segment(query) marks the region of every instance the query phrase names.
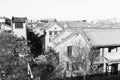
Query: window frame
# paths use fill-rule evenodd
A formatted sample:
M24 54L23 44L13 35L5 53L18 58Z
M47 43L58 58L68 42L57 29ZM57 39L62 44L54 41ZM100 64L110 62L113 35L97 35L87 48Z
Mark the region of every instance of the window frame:
M52 31L49 31L49 35L52 36Z
M16 23L15 24L15 29L22 29L23 28L23 23L18 22ZM20 27L21 25L22 27Z

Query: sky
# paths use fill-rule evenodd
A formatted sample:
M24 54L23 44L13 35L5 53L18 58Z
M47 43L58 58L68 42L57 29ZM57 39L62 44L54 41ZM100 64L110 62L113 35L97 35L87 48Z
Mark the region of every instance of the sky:
M0 14L1 18L3 16L11 18L12 16L19 17L27 17L29 19L45 19L56 18L58 20L93 20L108 19L115 18L120 19L120 0L1 0L0 3Z

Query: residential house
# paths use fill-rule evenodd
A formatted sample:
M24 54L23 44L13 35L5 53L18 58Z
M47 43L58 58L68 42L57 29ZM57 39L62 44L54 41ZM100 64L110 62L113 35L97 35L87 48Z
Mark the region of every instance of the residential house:
M37 24L37 27L34 28L33 31L35 34L40 34L37 36L39 36L44 33L42 32L45 31L46 32L45 41L45 49L46 51L49 47L49 44L53 38L61 33L61 31L65 29L65 28L69 28L73 27L77 28L82 27L88 27L89 24L85 21L55 21L57 20L53 21L43 22Z
M49 47L49 42L51 42L51 38L52 39L59 34L60 34L60 33L63 29L64 28L61 23L54 21L50 21L52 22L43 22L36 25L38 26L34 28L33 31L36 35L37 33L39 37L40 36L44 34L45 32L45 49L46 51Z
M27 18L25 17L12 17L12 24L14 35L19 36L17 37L22 37L27 38L26 28Z
M90 22L90 26L94 27L103 28L119 28L120 24L119 22L115 21L116 22L109 20L100 20L96 21L92 21Z
M69 29L71 28L64 30L61 34L53 39L51 43L51 47L56 51L59 52L59 62L62 63L60 62L64 63L64 68L66 68L67 69L66 76L71 77L69 76L74 75L74 74L70 72L74 69L73 68L72 66L74 62L78 60L79 62L79 58L78 57L85 59L88 65L85 70L83 67L79 66L80 67L75 69L77 70L74 70L79 72L84 71L89 71L90 67L90 59L89 61L87 60L91 54L91 52L97 51L99 55L99 56L96 57L94 62L92 64L102 65L102 72L105 73L110 73L107 75L115 75L119 74L118 72L120 69L120 35L120 29L118 28L75 28ZM80 53L81 57L79 55ZM86 59L85 57L86 55ZM72 56L74 57L71 57ZM80 60L81 62L81 59Z
M89 47L83 37L82 38L81 29L79 28L66 28L65 30L61 32L61 34L54 38L51 43L50 45L55 51L59 53L59 62L61 66L61 62L63 64L64 68L63 72L65 71L67 77L75 76L75 74L73 73L77 73L81 72L78 70L80 69L82 73L84 70L84 69L79 66L79 68L76 62L77 59L79 59L78 57L81 49L84 48L89 49ZM83 57L84 56L88 54L86 53L85 55L84 52L82 52ZM73 66L74 63L74 72L73 70L72 66ZM80 50L75 50L78 49ZM75 59L76 57L76 60Z
M86 35L86 40L90 43L91 49L94 48L94 50L100 51L99 52L99 56L95 62L93 63L96 64L103 65L103 71L104 73L108 73L108 75L118 75L120 70L120 63L119 65L120 61L119 63L120 59L120 37L119 32L120 34L120 28L104 28L102 29L84 29L84 32L83 30L85 37Z

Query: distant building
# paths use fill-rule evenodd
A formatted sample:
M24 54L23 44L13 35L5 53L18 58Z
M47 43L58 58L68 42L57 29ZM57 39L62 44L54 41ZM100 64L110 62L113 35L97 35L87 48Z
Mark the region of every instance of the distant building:
M13 25L12 23L14 35L18 35L16 36L21 37L27 38L26 27L27 18L25 17L12 17L12 21Z
M78 28L82 28L90 26L89 25L89 23L87 21L83 20L81 21L65 21L65 23L64 27L68 27L71 28L71 27Z

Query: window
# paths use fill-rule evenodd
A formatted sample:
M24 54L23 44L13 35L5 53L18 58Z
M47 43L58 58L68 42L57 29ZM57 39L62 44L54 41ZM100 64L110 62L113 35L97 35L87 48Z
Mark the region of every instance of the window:
M23 23L15 23L15 28L23 28Z
M54 33L55 37L56 36L58 32L56 30Z
M52 35L52 31L49 31L49 35Z
M71 56L72 54L72 46L68 46L68 56Z

